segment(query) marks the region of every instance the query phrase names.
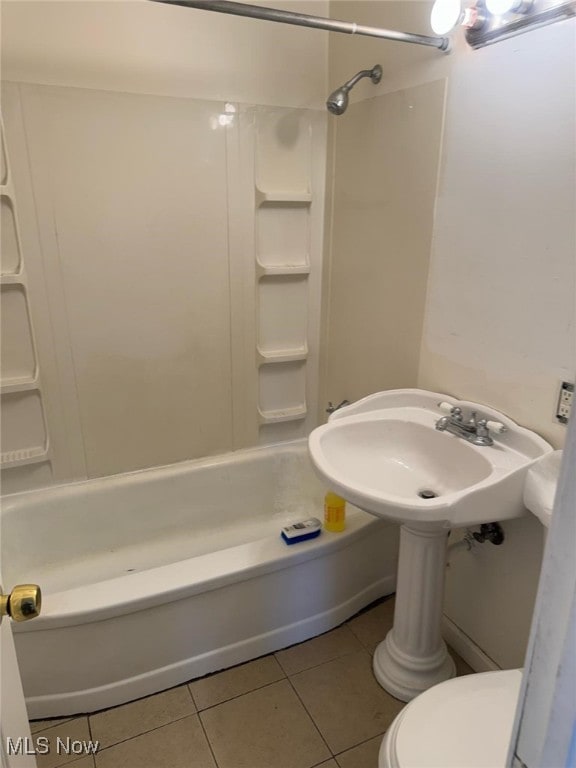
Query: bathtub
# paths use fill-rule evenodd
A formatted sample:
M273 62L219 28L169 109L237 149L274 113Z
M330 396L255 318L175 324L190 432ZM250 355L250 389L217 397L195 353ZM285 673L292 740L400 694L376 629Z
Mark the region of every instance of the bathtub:
M279 536L281 526L311 516L321 517L324 489L311 470L305 439L276 446L238 451L222 456L4 497L2 513L3 583L7 588L24 581L41 584L44 599L41 617L13 628L30 718L45 718L93 711L129 701L294 644L331 629L375 599L394 591L397 556L397 528L352 507L348 508L346 532L338 534L323 531L318 539L287 546Z

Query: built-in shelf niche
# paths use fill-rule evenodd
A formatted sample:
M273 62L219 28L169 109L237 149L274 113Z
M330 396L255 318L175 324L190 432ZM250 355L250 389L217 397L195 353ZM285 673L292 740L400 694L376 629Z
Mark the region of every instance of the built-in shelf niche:
M257 260L259 265L264 268L309 268L309 204L291 201L283 202L264 203L259 206L257 213Z
M8 153L2 124L0 153L2 158L0 200L1 229L0 308L0 402L1 413L0 436L0 467L2 471L2 495L47 485L53 481L53 471L46 425L29 303L28 285L18 226L18 208L11 180L11 157Z
M45 487L52 484L54 479L53 475L51 461L39 459L37 461L27 462L21 465L15 464L11 464L8 471L3 472L2 479L2 491L3 495L10 494L32 489Z
M1 342L0 369L1 375L0 382L4 392L6 386L17 386L19 382L25 385L36 380L36 363L26 296L24 286L20 284L4 284L0 286L1 291L0 314L0 326Z
M312 264L316 265L318 258L318 209L315 204L319 180L322 176L313 153L313 126L317 126L316 117L306 110L288 110L276 108L260 110L257 117L254 208L257 313L257 347L259 436L262 443L290 440L305 435L310 420L307 401L315 376L308 340L311 322L314 335L315 323L315 307L310 308L311 284L316 291L316 272L312 272Z
M6 195L2 194L0 197L1 221L1 271L2 275L14 275L20 271L21 259L13 205L11 199Z
M269 275L259 280L258 291L259 297L258 350L260 354L280 353L290 350L305 350L307 345L307 282L306 275L273 276Z
M259 367L259 406L262 414L280 414L285 411L291 413L305 411L306 390L305 367L305 360L271 363Z
M260 190L310 190L309 182L311 171L311 141L312 133L309 113L305 110L290 110L279 108L272 108L259 111L257 124L256 183Z
M36 389L27 391L2 394L1 399L2 410L1 439L2 451L0 459L3 468L44 461L47 456L47 440L40 394Z

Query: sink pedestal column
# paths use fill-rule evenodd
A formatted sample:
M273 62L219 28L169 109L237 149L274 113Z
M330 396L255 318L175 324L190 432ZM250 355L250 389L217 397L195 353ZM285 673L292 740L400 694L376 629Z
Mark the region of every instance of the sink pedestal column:
M373 669L378 682L395 697L403 701L409 701L429 687L455 676L455 665L447 650L441 635L441 629L448 530L440 525L409 524L401 527L396 599L393 627L374 652Z

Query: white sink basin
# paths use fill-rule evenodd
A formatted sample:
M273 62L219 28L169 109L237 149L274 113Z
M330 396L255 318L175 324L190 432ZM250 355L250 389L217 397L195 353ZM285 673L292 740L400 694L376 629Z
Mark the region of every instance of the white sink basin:
M536 434L519 426L499 412L478 404L457 400L449 396L418 390L395 390L370 396L333 414L328 424L313 431L308 440L312 462L329 487L357 506L375 515L404 522L437 523L453 526L465 526L517 517L525 513L522 498L526 472L537 459L552 450L551 446ZM503 435L494 435L494 446L476 446L459 437L435 429L435 424L443 414L438 407L440 400L461 407L464 412L477 411L478 417L501 422L508 428ZM420 496L433 494L432 499Z

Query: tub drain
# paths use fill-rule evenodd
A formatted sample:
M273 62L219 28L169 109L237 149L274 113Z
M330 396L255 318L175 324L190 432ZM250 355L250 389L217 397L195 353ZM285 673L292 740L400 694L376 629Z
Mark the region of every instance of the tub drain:
M418 492L418 496L421 498L426 500L431 499L438 497L438 493L430 489L423 489L419 491Z

